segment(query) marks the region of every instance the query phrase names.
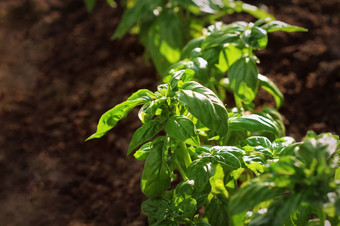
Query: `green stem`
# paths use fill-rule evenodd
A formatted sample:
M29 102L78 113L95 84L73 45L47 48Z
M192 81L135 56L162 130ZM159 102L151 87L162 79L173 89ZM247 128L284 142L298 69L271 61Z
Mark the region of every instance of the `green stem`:
M184 142L179 142L180 152L181 158L182 158L186 168L190 165L192 161L190 155Z
M238 109L240 113L243 106L241 99L234 94L235 103L237 108L238 108Z
M187 178L186 174L183 169L181 165L178 161L177 158L175 161L178 169L183 179L184 180L188 180L188 176Z

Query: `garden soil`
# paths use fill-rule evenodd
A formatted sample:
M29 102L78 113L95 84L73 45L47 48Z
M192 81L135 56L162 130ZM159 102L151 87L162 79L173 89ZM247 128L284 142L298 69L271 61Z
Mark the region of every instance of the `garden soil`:
M143 48L134 35L127 35L121 40L109 41L120 20L123 10L119 4L114 8L99 0L93 13L88 14L81 0L1 0L0 5L0 225L9 226L68 226L147 225L146 217L140 212L140 205L144 198L139 187L139 178L144 164L125 154L134 130L140 126L136 109L103 138L84 143L85 139L95 131L97 122L102 113L124 100L132 93L141 88L146 88L154 91L159 79L152 65L143 55ZM245 1L257 5L262 2L277 19L308 28L310 32L288 34L280 32L270 34L268 48L257 53L261 61L260 72L271 78L285 94L285 102L280 111L284 116L287 134L301 140L307 131L340 133L340 0L317 1L311 0ZM273 103L272 98L260 90L257 104ZM240 14L227 17L226 21L244 20L253 21L251 17Z

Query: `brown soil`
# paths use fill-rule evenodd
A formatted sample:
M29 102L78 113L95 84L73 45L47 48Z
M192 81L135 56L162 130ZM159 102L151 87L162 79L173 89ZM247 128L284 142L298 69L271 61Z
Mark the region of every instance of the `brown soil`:
M140 207L143 197L139 187L139 178L143 164L125 154L133 132L140 124L135 111L119 123L115 129L102 139L84 143L84 139L95 131L97 120L103 112L126 99L131 93L141 88L155 90L158 79L154 68L143 60L143 49L134 36L130 35L121 40L113 42L109 39L119 22L122 10L120 6L114 9L99 1L93 14L88 14L80 0L2 0L0 6L0 131L0 225L67 225L71 226L98 225L146 225L146 218L141 214ZM268 50L257 52L261 60L260 71L274 80L285 95L285 104L281 110L287 126L287 134L300 140L309 128L317 132L332 132L340 134L340 19L340 2L336 0L319 1L307 0L275 1L262 1L279 20L308 28L310 32L289 34L279 32L270 35ZM270 97L261 92L257 102L262 103L272 101ZM236 15L230 19L250 19L244 15ZM246 1L254 5L261 1Z

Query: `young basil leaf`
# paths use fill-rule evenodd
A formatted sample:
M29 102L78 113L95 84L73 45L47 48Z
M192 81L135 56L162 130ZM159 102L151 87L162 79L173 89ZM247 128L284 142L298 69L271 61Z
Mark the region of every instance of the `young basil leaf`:
M252 132L257 132L261 131L268 132L272 134L276 137L278 137L278 129L276 125L270 120L262 116L254 114L250 115L246 115L239 117L234 117L229 119L229 129L232 131L240 131L244 130Z
M168 98L163 96L163 97L160 98L152 101L143 105L138 114L138 116L143 123L144 123L151 120L155 115L162 105L166 104L167 99Z
M145 163L143 172L141 178L141 189L144 194L148 197L158 197L165 191L170 188L171 178L171 173L168 166L166 162L167 143L162 136L152 143L152 149L148 155Z
M144 17L144 16L152 14L152 10L154 10L157 6L161 5L162 0L137 0L134 6L125 10L120 24L119 25L111 39L115 39L123 37L126 33L136 22Z
M288 155L292 155L294 151L294 148L300 143L295 143L295 139L291 137L286 136L286 137L279 138L273 141L271 149L273 150L273 155L282 156Z
M233 27L232 25L228 25L227 24L226 29L217 30L208 35L202 44L202 48L205 52L206 51L214 47L220 49L222 49L223 46L227 44L234 43L238 43L239 41L240 31L238 31L244 27Z
M192 121L188 118L184 116L171 116L167 121L165 125L165 130L168 136L170 137L194 146L199 146L200 144L198 135L196 134L196 130L195 126Z
M305 163L308 167L312 164L313 164L314 159L318 159L321 165L322 159L328 159L336 152L338 139L334 138L331 134L322 134L317 137L317 139L313 138L311 138L304 140L302 144L299 147L299 149L296 154L298 158L299 159Z
M178 93L178 98L180 102L187 106L190 113L203 123L207 127L221 136L223 136L227 133L228 129L228 114L226 109L220 99L209 89L196 82L188 82L183 85L181 90Z
M253 26L244 31L240 38L244 44L248 47L251 47L255 49L262 49L266 47L268 41L267 32L263 29L259 27L255 26ZM254 24L249 24L252 25Z
M139 128L136 130L133 136L128 149L127 155L128 155L136 148L140 145L144 143L152 138L158 134L162 129L164 125L164 121L159 118L149 121L144 124Z
M304 32L309 31L306 29L301 27L290 25L284 22L280 21L272 21L260 27L263 29L267 31L268 32L282 31L287 32Z
M258 74L259 85L265 90L273 96L276 104L276 108L278 109L282 106L284 97L283 98L283 94L281 92L273 82L267 77L260 74Z
M144 161L148 158L147 157L152 149L152 142L149 142L145 144L140 147L134 154L134 156L137 160Z
M251 58L247 57L241 57L229 68L228 75L230 86L235 95L237 95L243 102L247 103L251 103L254 99L256 95L258 88L258 72L255 61Z
M194 76L195 72L194 71L190 69L185 69L187 70L182 70L174 72L172 76L170 81L170 85L173 90L175 90L179 88L185 83L192 80Z
M124 102L115 106L115 107L108 111L103 114L100 119L97 126L97 130L96 133L87 138L86 141L91 139L98 138L102 137L103 136L117 124L117 122L126 117L129 112L135 107L139 105L141 105L151 101L155 98L154 94L150 91L145 89L141 89L133 94Z

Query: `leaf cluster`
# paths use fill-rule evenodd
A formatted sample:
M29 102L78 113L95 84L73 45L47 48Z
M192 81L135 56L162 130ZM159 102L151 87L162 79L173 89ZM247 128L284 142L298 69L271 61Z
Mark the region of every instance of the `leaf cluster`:
M144 89L139 90L131 95L127 100L104 113L99 120L96 132L86 140L102 137L130 112L136 107L140 107L138 115L143 125L135 131L126 155L132 154L136 159L145 162L140 181L141 190L147 198L142 204L142 210L148 217L150 225L289 225L340 224L340 201L339 138L330 134L317 135L310 131L302 142L297 142L291 137L285 136L285 127L281 116L277 109L283 104L283 95L270 79L259 73L256 65L259 61L254 51L266 48L268 40L268 33L276 31L290 32L305 31L305 29L278 21L266 13L240 1L210 0L205 1L191 0L180 1L176 0L127 0L123 19L112 38L122 38L134 25L139 32L141 41L145 46L158 70L163 76L163 81L154 92ZM253 23L248 23L240 21L229 24L214 21L223 15L242 11L247 12L260 19ZM260 87L272 95L276 103L276 108L264 107L255 107L253 102ZM233 92L236 108L227 108L223 101L226 97L225 92ZM203 28L206 23L214 24Z

